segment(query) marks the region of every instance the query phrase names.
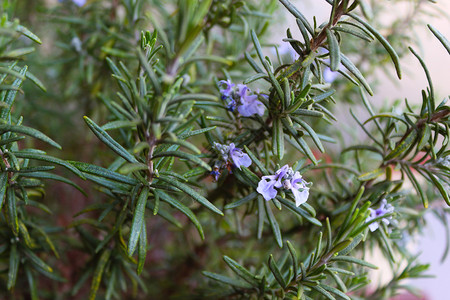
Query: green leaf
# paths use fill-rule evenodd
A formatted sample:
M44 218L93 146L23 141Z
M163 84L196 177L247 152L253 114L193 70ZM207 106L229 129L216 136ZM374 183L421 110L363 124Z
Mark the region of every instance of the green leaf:
M25 27L21 25L17 25L15 29L18 32L22 33L22 34L30 39L35 42L39 44L42 44L42 42L39 38L38 36L37 36L28 29Z
M286 0L280 0L280 1L288 10L292 15L301 20L303 24L311 34L314 34L314 31L311 26L307 21L305 17L290 1Z
M438 39L442 44L445 48L450 55L450 43L445 36L432 26L428 24L427 26Z
M253 287L253 286L246 282L241 280L237 280L223 275L218 274L205 271L203 271L202 274L207 277L225 284L244 289L249 289Z
M389 54L395 66L398 78L401 79L402 76L400 67L399 58L397 54L394 49L384 37L374 28L368 23L358 16L354 14L350 13L347 14L363 25L368 31L372 33L375 37L384 47Z
M192 131L178 135L178 138L183 140L193 136L208 132L215 129L216 127L217 126L213 126L211 127L203 128L201 129Z
M273 121L273 132L272 149L273 153L275 153L280 161L281 161L284 155L284 137L283 126L282 122L280 118L278 118Z
M171 178L167 178L163 176L157 178L167 183L171 186L173 186L184 192L204 206L214 212L222 216L224 214L204 197L187 185Z
M232 259L227 256L223 256L223 258L226 264L230 267L233 272L253 286L258 287L260 283L260 279L259 279L245 268Z
M269 268L277 281L283 289L285 289L287 285L285 280L281 273L280 269L279 268L274 260L272 253L269 257L269 263L268 261Z
M30 151L15 151L17 152L12 152L15 156L19 158L32 159L49 162L52 163L63 166L64 167L71 171L78 176L83 179L87 179L85 177L79 170L69 163L65 161L45 154L32 152Z
M281 248L283 247L283 243L280 229L279 225L274 216L269 203L267 200L265 203L265 210L267 218L268 219L273 233L276 241L279 247Z
M250 150L246 145L244 145L244 149L251 159L256 165L264 175L268 175L269 174L267 170L261 162Z
M34 266L44 271L49 273L53 273L53 269L41 259L33 252L27 248L22 248L22 250L24 253L30 260Z
M144 186L138 198L136 206L133 215L132 225L130 231L130 237L128 243L128 256L132 256L136 248L143 226L145 226L145 213L146 205L149 193L149 188Z
M18 89L13 89L8 91L5 96L4 101L7 105L7 107L2 109L1 110L0 118L4 120L7 120L11 110L13 104L17 94L17 91L20 87L22 85L23 79L19 78L16 78L11 86L16 88ZM29 67L25 66L19 72L19 73L22 77L23 78L27 72L28 68Z
M99 126L86 116L83 117L85 121L88 126L99 139L112 150L117 154L122 157L129 162L133 163L137 163L138 162L135 157L131 154L118 143L105 131Z
M413 129L412 129L403 141L402 141L396 146L394 150L393 150L385 157L385 161L388 161L397 157L412 147L417 138L418 134L417 130Z
M326 30L328 46L329 46L330 63L330 67L332 71L336 71L339 69L340 63L340 49L338 41L335 36L333 32L327 28Z
M28 135L45 142L61 150L61 146L41 132L33 128L27 127L22 125L18 125L0 124L0 134L2 134L6 132L11 132L20 133Z
M307 123L303 121L298 118L293 118L295 121L296 122L302 126L308 133L312 139L314 143L323 154L325 151L325 150L321 142L319 137L311 127Z
M78 190L86 196L88 196L87 195L81 187L72 181L68 179L58 175L50 173L44 172L31 172L33 173L28 173L24 176L31 178L48 179L50 179L62 182L68 184L72 186ZM0 187L1 185L1 178L0 180ZM1 209L1 205L0 203L0 207Z
M382 169L379 168L374 170L363 174L358 177L358 180L363 181L367 181L375 179L384 174L386 172Z
M162 88L157 76L153 68L149 63L146 57L138 47L137 49L138 57L141 64L141 66L146 72L152 84L156 94L158 95L162 94Z
M146 226L146 222L143 222L141 231L139 235L138 259L137 272L138 276L142 273L145 262L147 251L147 237Z
M198 157L198 156L180 151L165 151L156 154L151 158L166 157L177 157L192 161L193 162L201 166L207 170L208 171L212 171L211 166L210 166L205 162Z
M226 209L233 209L240 206L245 204L256 198L259 194L256 192L252 192L243 198L234 202L228 204L223 208Z
M425 146L430 140L431 134L431 130L430 126L427 125L429 124L425 124L423 128L423 130L420 135L420 140L417 146L418 151L419 150L422 150Z
M300 207L296 207L294 202L293 204L293 202L283 198L279 196L277 196L277 199L290 210L301 216L307 220L309 222L317 226L322 226L322 224L320 221L313 217L307 212Z
M0 175L0 211L2 207L6 196L7 187L8 173L6 172L2 172Z
M153 193L158 194L161 199L180 211L181 212L188 217L191 222L193 223L197 230L202 240L204 240L204 233L201 225L199 221L194 214L191 209L190 209L186 206L170 196L160 190L155 190Z
M295 279L298 274L298 267L299 263L297 254L295 249L292 244L288 241L286 241L286 244L288 248L292 261L293 271L294 275L293 278Z
M17 205L14 188L10 187L9 187L6 192L7 208L7 219L10 227L12 231L15 236L18 236L19 232L19 227L17 211Z
M9 267L8 272L7 289L10 290L14 287L17 279L17 277L20 261L20 255L18 251L17 250L17 244L13 242L10 246Z
M324 114L322 112L310 110L304 109L298 109L296 110L291 112L291 114L296 115L298 115L310 117L314 117L323 118L324 116Z
M346 262L356 264L367 267L373 269L378 269L378 267L372 264L360 259L354 257L346 256L336 256L331 258L331 261L344 262Z
M108 262L111 254L111 250L107 249L106 248L98 260L96 268L94 272L89 295L89 300L95 300L97 292L99 288L102 278L103 273Z
M72 161L68 162L82 172L105 178L123 183L134 186L139 183L136 179L128 177L108 169L91 164L82 162Z
M450 199L447 190L444 186L440 179L433 174L429 171L427 169L423 169L423 171L427 174L429 178L438 189L443 198L447 204L448 205L450 206Z
M350 300L352 299L343 292L333 287L328 285L320 284L319 286L325 290L334 294L338 296L343 299Z
M362 240L364 238L364 234L360 233L362 234L358 234L355 238L353 238L351 242L348 246L343 249L339 251L338 255L342 255L340 256L346 255L352 251Z
M38 294L36 282L30 269L26 264L24 267L24 268L28 283L29 290L30 292L31 300L38 300Z
M193 144L189 142L179 139L177 139L176 137L173 139L165 139L158 143L161 144L172 144L179 145L188 149L192 151L197 154L201 154L201 150L199 149Z
M311 150L307 144L304 140L297 132L285 119L281 119L284 126L289 132L293 137L298 144L305 155L316 165L318 163L314 155Z
M417 180L415 176L411 171L409 168L409 166L404 166L402 169L410 180L418 194L419 194L424 206L424 208L428 208L428 200L426 195L420 184Z
M106 125L101 126L102 129L106 131L109 130L125 128L135 128L140 122L141 121L136 121L120 120L116 120L118 121L114 121L104 124Z
M357 68L345 55L341 53L341 62L348 71L353 74L364 87L368 93L372 96L373 96L373 92L370 87L366 80L359 70Z
M319 285L314 286L313 284L311 287L314 291L315 290L321 294L326 298L330 300L336 300L333 296Z

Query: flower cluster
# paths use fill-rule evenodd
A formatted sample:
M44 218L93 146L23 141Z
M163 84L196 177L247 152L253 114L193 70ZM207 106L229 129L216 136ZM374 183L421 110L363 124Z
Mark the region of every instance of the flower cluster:
M263 103L258 100L258 93L252 94L250 89L246 85L242 84L235 85L229 80L222 80L218 83L225 88L220 89L221 96L222 100L227 101L227 108L233 113L236 109L243 117L249 117L256 114L263 116L265 111L265 107ZM267 95L259 94L264 97L267 97Z
M298 171L294 172L292 168L286 165L276 171L275 175L263 176L257 187L257 192L261 194L267 201L272 199L276 197L278 190L277 192L276 188L283 188L286 190L290 190L293 194L295 199L296 207L306 202L308 198L309 194L309 190L308 183L302 179L302 177Z
M394 212L394 208L391 204L387 204L387 200L383 199L381 202L380 207L376 210L369 208L370 214L366 220L365 222L367 223L374 219L385 215ZM379 228L379 224L378 222L374 222L368 225L371 232L373 232ZM392 216L390 216L386 218L382 218L381 220L384 224L389 225L391 222Z
M248 154L244 153L241 148L236 148L234 143L230 143L229 145L225 145L221 144L215 142L213 147L218 151L220 156L221 156L222 160L221 162L215 164L211 173L214 177L216 182L221 174L220 169L227 167L231 172L231 167L233 167L241 169L241 166L248 167L250 166L252 162Z

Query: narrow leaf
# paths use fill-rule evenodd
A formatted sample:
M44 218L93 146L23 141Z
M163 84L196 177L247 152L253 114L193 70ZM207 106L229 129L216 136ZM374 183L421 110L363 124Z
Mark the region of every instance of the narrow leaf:
M100 140L112 150L119 155L129 162L133 163L137 163L138 162L135 157L131 154L112 138L108 133L86 116L85 115L84 119L87 125Z
M148 198L149 192L149 187L144 187L141 192L138 198L135 210L134 209L132 224L130 232L130 237L128 243L128 256L132 256L136 248L142 228L145 224L145 215L146 203Z

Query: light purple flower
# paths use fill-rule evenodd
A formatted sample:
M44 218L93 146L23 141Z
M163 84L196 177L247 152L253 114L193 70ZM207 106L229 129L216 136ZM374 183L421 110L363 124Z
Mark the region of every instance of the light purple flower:
M227 109L232 112L233 112L237 109L240 114L245 117L249 117L256 114L263 116L265 111L265 107L263 103L258 100L258 95L265 97L267 97L267 95L256 93L258 94L251 94L251 90L247 86L243 84L239 84L236 86L229 80L223 80L219 81L219 85L225 85L225 88L220 89L221 96L222 100L227 100Z
M302 177L298 171L296 171L293 176L290 180L288 179L283 182L283 187L286 189L291 190L294 196L296 204L296 206L300 206L302 204L306 202L309 196L309 187L306 186L306 182L302 179Z
M282 187L281 179L285 176L287 171L289 167L290 166L286 165L281 168L277 170L275 175L263 176L257 187L257 192L261 194L264 198L267 201L272 199L276 197L278 191L274 188L278 188Z
M220 86L221 85L225 84L226 85L225 89L220 89L221 96L223 100L224 100L231 97L233 92L233 87L236 85L229 80L223 80L219 81Z
M277 170L275 175L263 176L257 187L257 192L261 194L266 201L270 200L276 197L278 191L274 188L283 188L292 192L295 198L296 206L298 206L306 202L309 195L309 188L306 184L299 172L294 172L292 168L286 165L281 168Z
M243 152L240 148L236 148L234 143L230 143L229 150L229 155L231 158L234 164L237 168L241 169L241 166L249 167L251 165L252 161L248 155L249 154L243 153Z
M367 218L365 222L367 223L374 219L378 217L385 216L383 215L388 214L394 212L394 208L391 204L387 204L387 200L383 199L381 203L379 208L375 210L370 208L369 207L370 214ZM374 222L368 225L371 232L373 232L379 228L379 222ZM382 218L381 220L384 224L389 225L391 222L392 216L390 216L386 218Z
M238 93L240 104L238 107L238 111L241 115L245 117L249 117L255 114L262 116L264 115L265 107L261 101L257 100L258 96L254 94L252 95L248 95L247 92L252 92L246 85L238 84Z
M221 157L221 162L217 162L214 167L211 173L217 180L220 175L219 168L228 168L231 173L231 167L235 167L241 169L241 166L249 167L252 162L248 154L244 153L241 148L236 148L234 143L230 143L230 145L226 145L220 144L215 142L213 147L218 151Z
M238 106L238 111L241 115L245 117L249 117L256 114L263 116L265 111L265 107L263 103L261 101L257 100L258 96L256 95L244 95L241 99L241 104L242 105Z

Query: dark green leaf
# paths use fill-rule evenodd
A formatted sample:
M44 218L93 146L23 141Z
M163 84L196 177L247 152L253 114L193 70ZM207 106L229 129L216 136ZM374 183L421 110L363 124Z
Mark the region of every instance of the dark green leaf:
M171 178L170 178L162 176L157 178L167 183L171 186L173 186L184 192L197 201L212 211L218 214L223 216L223 213L217 208L212 204L204 197L187 185Z
M133 163L137 163L138 162L135 157L131 154L118 143L105 131L99 126L86 116L85 115L84 119L87 125L100 140L112 150L119 155L129 162Z
M225 284L244 289L248 289L252 288L252 285L251 285L245 281L239 280L234 279L223 275L218 274L205 271L203 271L202 274L207 277Z
M283 289L285 289L287 285L285 280L279 268L274 260L272 253L269 257L269 261L268 262L269 268L277 281Z
M143 226L145 226L145 215L146 203L148 198L149 192L149 187L144 187L139 195L136 206L134 211L133 216L132 224L130 232L130 237L128 243L128 256L132 256L136 248Z
M153 155L153 158L164 157L177 157L189 160L201 166L207 170L208 171L212 171L211 166L210 166L205 162L198 157L198 156L180 151L164 151Z
M107 249L102 253L102 254L99 259L93 275L89 296L89 300L95 300L97 292L99 288L106 265L108 263L110 255L111 255L111 250Z
M224 256L223 258L226 264L231 268L233 272L253 286L258 288L260 281L260 279L259 279L245 268L232 259L227 256Z

